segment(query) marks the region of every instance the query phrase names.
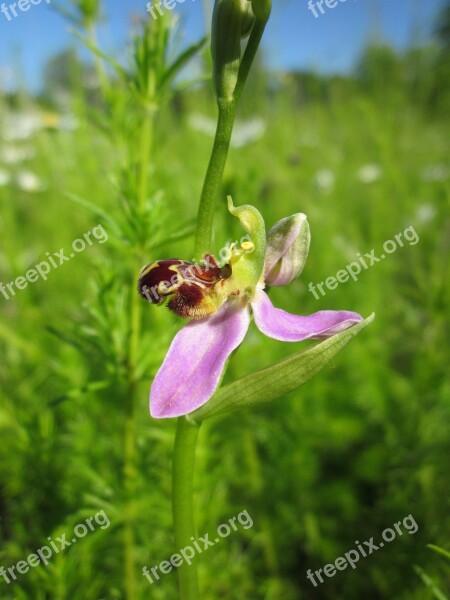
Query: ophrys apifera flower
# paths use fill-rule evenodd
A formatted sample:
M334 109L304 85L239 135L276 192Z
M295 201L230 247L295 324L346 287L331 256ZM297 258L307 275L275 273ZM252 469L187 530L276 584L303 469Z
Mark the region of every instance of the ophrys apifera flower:
M150 413L155 418L176 417L190 413L209 400L219 385L227 360L232 352L241 344L248 330L252 313L257 328L268 337L287 342L328 338L363 320L359 314L348 311L320 311L307 316L294 315L274 306L264 288L274 285L286 285L301 273L308 253L310 237L306 216L300 213L279 221L269 232L267 239L263 218L257 209L250 205L235 207L229 197L228 205L230 213L238 218L252 241L231 245L226 262L221 266L212 255L205 255L206 267L175 259L160 261L143 268L138 286L141 294L153 303L160 304L170 295L169 308L181 316L192 319L174 338L161 367L155 377L150 394Z

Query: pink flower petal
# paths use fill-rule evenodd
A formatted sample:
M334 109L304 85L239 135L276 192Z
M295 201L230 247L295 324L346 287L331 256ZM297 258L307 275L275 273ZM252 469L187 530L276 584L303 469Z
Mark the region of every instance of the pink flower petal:
M274 307L265 291L257 289L252 305L255 322L259 330L267 336L278 340L290 342L299 341L312 338L327 338L348 328L363 320L359 314L347 311L321 311L308 316L295 315Z
M190 413L208 401L215 391L220 381L225 364L232 351L237 348L244 338L249 326L250 319L249 310L238 301L227 301L214 316L198 320L192 321L180 330L173 340L165 359L153 382L150 393L150 413L155 418L165 418L181 416Z

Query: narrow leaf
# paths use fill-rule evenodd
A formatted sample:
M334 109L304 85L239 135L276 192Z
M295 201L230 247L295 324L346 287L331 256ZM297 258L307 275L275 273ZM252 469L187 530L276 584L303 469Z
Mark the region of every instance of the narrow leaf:
M102 51L85 36L76 30L72 30L71 33L80 41L94 54L108 63L114 70L124 81L128 82L130 78L127 72L118 62L114 60L107 54Z
M265 369L242 378L222 388L203 406L187 417L194 422L200 422L211 417L225 414L240 408L247 408L274 400L296 389L308 381L329 363L346 344L369 324L373 321L375 315L373 314L364 321L306 350L284 359Z
M449 600L447 596L440 590L432 579L427 574L421 567L415 565L414 569L423 582L426 586L431 592L436 600Z
M91 202L82 198L76 194L70 193L68 192L64 194L70 201L88 211L92 213L97 217L102 220L103 223L107 223L111 230L115 230L114 231L117 237L121 237L122 233L120 227L117 222L108 215L107 212Z
M175 60L169 68L165 72L162 77L160 82L161 86L168 85L184 67L191 59L196 54L205 46L208 37L203 37L199 42L192 45L188 48L179 56Z
M428 544L427 547L444 556L449 559L450 559L450 552L449 552L442 548L432 544Z

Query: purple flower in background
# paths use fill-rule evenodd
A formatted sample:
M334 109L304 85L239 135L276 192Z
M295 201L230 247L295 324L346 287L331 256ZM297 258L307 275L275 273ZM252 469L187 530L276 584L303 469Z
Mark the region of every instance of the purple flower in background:
M287 284L302 272L309 248L309 228L305 215L298 214L280 221L270 230L266 238L264 222L259 212L250 205L235 208L229 198L229 211L238 218L253 242L245 242L239 247L231 245L227 264L220 268L214 260L210 271L202 272L198 267L192 266L191 276L176 280L171 287L165 281L161 289L166 294L174 294L171 308L188 305L189 309L175 310L178 314L195 317L174 338L162 365L156 375L150 391L150 413L155 418L177 417L194 411L209 400L218 387L228 358L244 339L250 324L251 312L258 329L268 337L287 342L328 338L364 320L359 314L347 311L320 311L308 316L295 315L275 307L264 290L265 286L281 286ZM152 301L144 290L146 267L141 273L139 288L142 294ZM195 309L199 305L208 305L208 312Z

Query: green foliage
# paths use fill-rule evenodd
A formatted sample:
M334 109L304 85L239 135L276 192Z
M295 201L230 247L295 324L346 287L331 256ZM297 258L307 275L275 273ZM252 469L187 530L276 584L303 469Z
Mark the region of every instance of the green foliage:
M251 409L261 404L276 400L299 388L325 368L338 353L344 348L347 343L373 320L373 316L343 332L339 333L307 350L301 351L262 370L240 379L227 386L220 388L213 398L205 405L189 416L195 422L200 422L206 419L244 408Z
M257 206L269 227L282 217L301 211L308 216L312 238L309 258L301 277L287 288L271 289L275 305L302 314L327 309L347 309L378 316L372 325L350 343L334 362L303 387L279 401L204 424L200 439L197 492L198 531L201 536L246 508L255 523L249 530L240 529L200 556L200 583L206 598L356 600L367 597L425 600L450 595L447 558L426 545L449 551L448 475L450 399L447 323L449 298L448 255L448 124L439 110L426 109L433 90L439 106L448 92L446 81L428 70L435 56L418 49L422 62L388 55L391 73L382 75L383 94L373 84L361 89L356 79L311 82L309 93L302 93L303 80L266 78L271 86L258 111L268 127L263 138L230 151L213 251L218 251L236 233L226 215L226 194L231 194L237 206L248 202ZM94 109L75 80L68 108L78 128L63 128L58 115L41 114L41 124L28 138L13 142L2 139L8 123L21 121L6 99L0 98L1 148L34 148L24 164L0 165L12 181L0 186L1 220L0 282L8 283L63 247L101 223L109 235L107 243L97 243L7 300L1 293L0 510L0 566L7 568L73 528L103 509L109 517L110 528L98 529L8 586L0 576L0 596L8 600L173 599L177 591L174 571L151 586L141 572L173 554L170 503L170 469L175 423L150 420L148 409L148 388L180 323L169 311L142 303L134 290L140 267L153 260L175 256L189 260L193 250L193 222L212 140L189 127L191 113L202 111L213 117L210 86L179 91L179 70L202 43L173 56L170 23L162 19L145 26L130 45L130 61L125 64L110 56L100 100ZM379 539L382 531L412 513L420 529L413 535L405 533L380 550L315 588L306 578L307 569L320 569L355 546L355 540ZM225 385L297 353L305 344L285 344L263 337L254 327L230 363ZM381 262L316 300L306 284L321 282L373 247L379 255L384 242L412 225L420 236L417 245L405 244ZM34 172L45 185L33 191L18 184L23 168ZM408 63L413 95L397 72ZM106 63L98 49L97 77L101 83ZM19 104L21 111L39 110L32 97Z
M79 27L82 27L88 29L92 27L96 21L98 21L101 15L101 0L56 0L53 6L54 6L55 10L61 14L71 23Z
M437 25L436 30L437 37L442 46L448 50L450 49L450 4L447 0L446 6L442 8L441 13L437 21Z

